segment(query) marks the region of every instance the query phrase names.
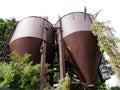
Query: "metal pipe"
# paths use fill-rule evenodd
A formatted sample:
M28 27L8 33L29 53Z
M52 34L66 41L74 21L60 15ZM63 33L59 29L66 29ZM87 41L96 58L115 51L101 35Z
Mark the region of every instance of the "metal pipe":
M41 48L40 47L41 57L40 66L41 64L40 69L40 90L43 88L45 82L44 81L45 74L45 70L46 56L46 47L47 49L46 41L47 37L46 39L47 33L45 27L43 27L43 42ZM43 26L44 26L45 21L44 23L43 21Z
M61 28L62 26L61 22L61 18L59 17L60 21L59 25L60 23L60 28L58 28L58 33L57 31L58 35L58 39L59 49L59 55L60 69L60 79L63 79L64 78L66 73L65 69L65 65L64 54L64 49L63 42L62 29Z

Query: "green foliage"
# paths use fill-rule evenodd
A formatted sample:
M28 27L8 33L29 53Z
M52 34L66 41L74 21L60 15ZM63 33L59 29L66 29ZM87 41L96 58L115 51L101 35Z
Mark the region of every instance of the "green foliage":
M0 45L1 47L2 43L3 45L6 40L10 32L13 28L13 27L17 21L16 20L15 18L9 19L3 20L5 19L0 18Z
M107 90L120 90L120 87L112 87Z
M7 19L3 20L5 19L0 18L0 60L3 59L3 53L5 57L7 55L9 54L9 49L6 48L6 50L4 50L3 51L3 47L5 49L5 46L8 42L7 41L8 38L10 33L15 26L15 25L18 21L17 22L15 18ZM1 59L1 57L2 57L2 58Z
M70 81L71 81L69 77L67 76L61 80L59 84L59 86L54 90L70 90L70 85L71 85Z
M99 90L106 90L106 85L102 83L101 82L99 76L97 74L95 81L95 87Z
M102 22L94 21L90 28L92 32L94 35L95 36L97 37L98 41L98 45L100 48L100 50L106 52L104 53L108 53L107 54L110 58L111 64L112 62L112 67L115 72L120 79L120 54L119 49L117 45L119 41L120 40L113 35L113 30L115 30L111 27L110 26L109 22Z
M28 63L28 61L26 60L28 60L30 55L29 54L25 54L24 57L21 57L14 52L9 55L9 50L7 49L5 54L10 56L8 56L4 58L4 62L0 61L0 87L13 88L11 89L20 90L36 90L39 86L38 87L39 73L40 75L39 71L40 65L36 64L37 65L32 65L32 62ZM6 43L6 41L11 31L14 27L16 23L18 23L15 18L9 19L5 19L5 20L1 18L0 19L0 50L3 48ZM54 70L50 69L50 65L48 64L46 64L46 83L49 79L48 78L48 73L52 73L53 71ZM0 51L0 60L1 60L1 56L3 55L3 52ZM47 83L46 85L48 85Z
M9 58L7 58L9 62L0 62L0 87L4 87L13 89L18 90L37 90L39 87L38 83L39 77L39 71L40 65L36 64L37 65L32 65L32 62L28 63L29 56L30 56L29 54L25 54L24 57L21 57L14 52L9 55ZM117 44L119 41L119 39L115 38L112 32L113 32L113 28L109 26L109 22L102 22L94 21L90 28L95 37L97 37L99 46L101 51L105 51L109 57L110 57L113 68L113 69L119 78L120 78L120 53ZM0 18L0 49L2 48L5 43L6 39L7 39L9 34L16 22L17 22L15 18L9 19L3 20L5 19ZM70 79L71 78L67 77L60 81L59 85L56 90L70 90ZM98 89L99 90L103 90L105 89L105 85L101 84L101 83L98 77L97 78L95 82L95 83ZM55 90L49 84L45 83L43 90ZM54 78L57 78L53 81L56 82L59 80L59 72L58 72L54 74ZM47 73L50 73L54 71L48 68L50 67L47 63L46 68ZM57 56L55 63L53 64L59 64L59 61ZM119 88L118 87L114 88L116 87L109 89L111 90L119 90ZM59 68L56 68L54 69L59 71ZM48 81L47 77L46 75L46 81ZM75 86L76 87L79 85ZM79 88L81 88L80 86Z
M28 61L27 61L30 55L29 54L25 54L24 57L21 57L14 52L10 54L11 61L9 62L0 62L0 87L4 87L13 89L18 90L36 90L38 86L37 87L38 83L39 71L40 66L41 65L37 64L33 66L31 61L29 64Z
M41 90L56 90L54 88L47 83L45 83L45 84L42 88Z
M54 74L53 78L56 78L53 80L54 84L60 83L59 82L60 77L60 73L59 70L60 72L59 62L59 58L56 52L55 54L54 63L53 61L54 65Z

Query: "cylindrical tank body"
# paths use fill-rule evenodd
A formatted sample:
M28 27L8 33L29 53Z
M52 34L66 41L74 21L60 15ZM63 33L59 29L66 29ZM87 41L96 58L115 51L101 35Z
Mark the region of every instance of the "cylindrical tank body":
M75 13L70 13L62 17L56 24L56 26L61 28L63 32L63 37L64 41L72 56L74 60L73 61L69 61L70 64L69 64L73 71L78 77L82 82L89 84L93 84L94 82L94 81L98 67L98 53L100 52L98 47L97 45L97 41L95 37L93 35L90 30L90 26L92 22L92 19L89 14L88 14L81 12L73 12Z
M32 17L28 17L20 21L16 27L16 28L10 41L9 44L10 51L14 51L15 50L18 54L22 56L26 53L32 54L31 55L30 60L33 60L35 64L36 63L40 62L40 57L41 53L40 50L42 43L43 39L47 44L47 55L50 56L52 56L49 54L53 54L50 52L52 52L51 50L54 43L54 29L51 23L44 18L35 16L30 16ZM46 39L45 41L43 37L44 31L45 30L46 30L47 36L46 35Z

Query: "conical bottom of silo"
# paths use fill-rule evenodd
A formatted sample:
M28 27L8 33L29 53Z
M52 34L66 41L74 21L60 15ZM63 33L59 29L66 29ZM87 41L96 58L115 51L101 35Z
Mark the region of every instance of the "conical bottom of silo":
M94 81L98 67L98 60L97 58L99 50L98 51L97 41L96 39L90 31L80 31L70 34L64 38L65 43L66 45L70 51L70 54L71 52L73 59L74 57L74 61L78 67L80 71L80 72L85 79L87 84L93 84L94 82ZM79 71L78 72L79 74Z
M24 56L25 53L31 54L30 59L29 57L29 61L32 61L34 63L40 63L40 60L41 54L40 50L42 43L43 40L38 38L30 37L22 37L24 38L19 38L10 43L9 46L11 53L13 51L17 51L15 52L21 56ZM47 44L47 49L46 47L47 51L47 56L48 54L48 56L51 56L49 55L50 53L51 46L46 42Z
M84 77L79 69L79 68L72 59L70 59L66 61L67 68L68 67L69 67L73 74L74 75L76 75L78 79L82 81L84 83L86 83L86 81Z

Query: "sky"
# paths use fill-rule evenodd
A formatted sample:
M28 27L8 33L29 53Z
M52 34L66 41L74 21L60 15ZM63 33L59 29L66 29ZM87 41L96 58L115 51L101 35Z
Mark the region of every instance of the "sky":
M57 22L58 18L58 16L62 16L61 17L69 13L74 12L83 12L85 5L87 8L87 13L89 13L94 14L100 10L102 10L98 15L96 19L100 21L109 21L110 19L112 27L116 30L115 36L120 37L119 25L120 21L120 10L119 12L120 6L120 0L0 0L0 18L8 19L14 17L18 20L20 20L26 17L31 16L42 16L40 17L48 16L48 20L53 24L55 24ZM114 84L116 82L115 80Z
M56 23L58 19L58 15L62 16L71 12L85 11L84 10L85 5L87 8L87 12L93 14L94 14L100 10L102 9L102 11L98 14L97 19L101 21L106 21L111 20L111 22L116 31L119 31L119 27L120 13L118 10L120 7L120 5L119 0L0 0L0 17L3 18L8 18L15 17L15 18L20 20L26 17L31 16L48 16L49 21L54 24L55 23ZM119 36L118 33L117 35Z

